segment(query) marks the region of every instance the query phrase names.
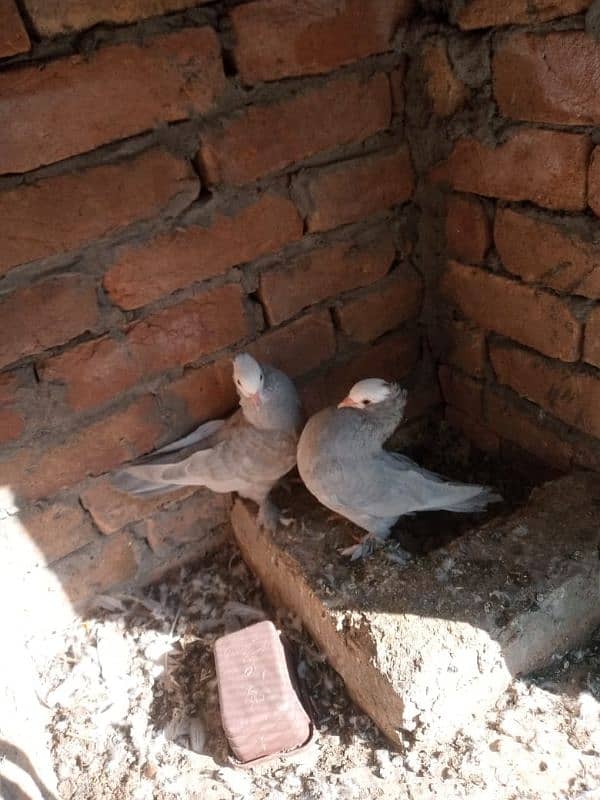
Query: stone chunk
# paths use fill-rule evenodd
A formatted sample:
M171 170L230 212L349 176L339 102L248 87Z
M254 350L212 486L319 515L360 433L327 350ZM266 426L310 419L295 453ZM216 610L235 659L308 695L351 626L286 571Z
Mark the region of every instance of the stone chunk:
M353 565L340 557L336 549L350 543L349 534L358 532L348 523L327 521L328 514L302 492L292 497L292 512L299 523L272 536L257 528L254 511L238 499L232 517L236 538L246 561L259 577L272 600L282 603L297 613L355 699L392 742L444 741L488 710L515 675L526 673L547 663L551 656L576 644L600 623L600 477L582 473L561 478L534 490L527 505L510 516L492 520L472 532L404 568L387 558L385 549L363 563Z

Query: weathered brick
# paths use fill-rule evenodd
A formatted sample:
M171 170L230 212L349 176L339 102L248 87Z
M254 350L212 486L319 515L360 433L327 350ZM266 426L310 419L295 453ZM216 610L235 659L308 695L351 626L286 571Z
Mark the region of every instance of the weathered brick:
M596 306L589 314L586 323L584 345L584 360L600 368L600 307Z
M261 274L259 292L270 323L277 324L294 315L307 306L346 291L368 285L385 275L391 266L395 257L395 247L392 234L387 231L381 232L377 240L362 243L350 242L338 243L311 251L295 259L285 269L277 269Z
M25 429L25 420L22 412L18 410L18 399L17 394L19 382L17 377L9 373L0 374L0 444L6 442L18 439Z
M592 153L588 174L588 204L597 216L600 216L600 147L595 147Z
M414 271L407 269L394 272L390 278L375 285L368 293L343 303L336 311L337 322L343 331L354 340L365 343L374 340L403 323L418 316L421 307L422 291L422 281Z
M137 20L185 9L194 5L209 2L209 0L120 0L116 2L112 0L24 0L25 7L38 33L42 36L53 36L91 27L99 23L127 24Z
M66 399L72 410L79 411L102 405L143 379L142 369L122 339L114 339L107 336L83 343L59 355L42 362L36 367L41 380L64 385L66 389Z
M257 358L285 371L292 378L310 371L335 355L336 344L332 321L328 311L317 311L305 315L287 325L275 329L261 336L258 340L247 347L248 351Z
M148 498L137 497L120 492L112 486L108 478L100 478L91 482L89 486L83 490L80 496L80 502L93 518L95 524L103 534L110 535L115 533L124 528L128 524L150 516L160 508L188 497L196 491L196 487L186 487L172 493Z
M418 335L411 331L389 335L341 363L328 367L327 371L300 385L300 392L306 412L309 416L326 406L339 403L346 395L354 383L365 378L380 377L386 380L398 380L404 377L415 365L419 356L420 344Z
M488 391L484 397L484 401L487 424L498 434L509 441L514 443L524 450L532 454L541 461L565 471L569 469L573 453L571 444L536 420L533 416L520 409L507 398Z
M230 359L226 359L195 369L187 369L182 377L168 384L162 392L162 397L167 399L175 398L183 402L189 421L197 424L206 420L223 417L237 405L238 399L235 389L232 376L232 365Z
M431 171L433 181L447 182L456 190L514 201L531 201L541 206L553 209L584 210L586 202L587 164L592 145L590 139L586 135L536 129L520 129L494 149L473 138L463 138L456 143L450 157Z
M121 583L135 579L138 563L133 536L124 532L114 536L100 539L73 553L55 564L53 569L60 581L61 585L75 608L80 608L92 601L95 595Z
M268 105L255 105L226 120L202 138L199 157L205 175L209 183L223 183L244 184L263 176L281 170L298 161L347 143L361 141L387 127L391 116L391 99L387 75L378 74L365 81L353 76L333 79L324 85Z
M460 431L481 450L491 453L497 453L500 446L500 440L497 434L492 431L487 427L474 419L468 414L451 406L447 406L445 410L445 417L449 424Z
M446 220L446 243L449 254L468 263L479 263L483 260L491 244L491 225L483 205L476 197L452 194L449 199Z
M99 315L95 287L89 279L81 275L73 274L53 277L29 287L17 290L5 296L0 302L0 316L3 332L0 338L0 367L53 346L61 344L95 326Z
M189 284L225 273L231 267L278 250L286 244L302 237L302 221L294 205L286 198L273 194L263 194L254 202L231 214L215 212L205 226L195 226L160 235L146 243L127 246L121 249L116 262L105 275L104 286L113 302L126 309L140 307Z
M171 382L163 390L161 396L166 400L176 399L182 401L190 423L198 424L209 419L217 419L226 415L237 405L238 399L233 383L231 359L223 359L212 364L185 371L181 378Z
M576 361L579 356L581 325L567 304L555 296L480 269L465 266L455 262L450 261L441 281L441 289L444 296L464 314L484 329L493 330L552 357L567 361Z
M42 380L65 385L67 402L73 410L79 411L101 405L147 378L174 367L189 364L200 357L233 343L246 336L250 331L244 310L240 286L231 284L202 294L160 311L129 327L124 337L117 339L106 337L79 345L39 365L39 373Z
M592 298L600 298L600 244L587 241L570 232L568 227L534 216L506 208L497 210L494 231L496 247L506 269L530 283L541 283L557 291L583 295Z
M423 66L426 77L426 90L434 113L441 117L447 117L453 114L462 107L469 97L469 90L461 80L455 75L449 60L445 41L441 39L432 39L426 41L423 47Z
M392 98L392 109L395 114L403 115L405 106L405 83L406 65L404 60L400 65L391 71L389 76Z
M0 58L12 56L29 50L30 46L30 41L17 7L14 0L0 0Z
M517 33L503 40L495 49L493 61L494 93L502 114L513 119L560 124L591 125L600 123L600 43L583 31L561 31L542 35Z
M50 564L89 543L98 535L84 513L83 509L74 502L68 503L63 500L54 499L51 503L38 507L34 506L19 513L19 522L35 546L40 552L40 563Z
M439 371L439 377L444 399L447 403L457 408L475 419L480 419L482 414L482 384L445 366L440 366Z
M131 223L152 217L164 210L175 215L192 202L198 194L199 182L189 164L160 150L152 150L127 162L91 168L75 173L47 179L0 193L0 236L4 244L0 256L0 276L16 265L70 251L95 239L114 234Z
M312 206L308 216L309 231L319 231L358 221L374 214L381 212L394 205L404 203L411 197L414 187L414 174L407 145L392 152L384 152L355 159L321 169L313 170L307 174L306 184Z
M573 445L574 451L573 462L577 465L595 471L600 472L600 441L597 439L593 439L586 437L579 437Z
M163 426L153 397L146 396L131 404L125 409L78 430L61 443L54 445L43 443L26 450L22 448L0 461L0 483L9 486L18 498L36 499L49 496L61 489L75 484L88 475L97 475L151 450L157 445L163 433Z
M492 345L490 352L491 362L499 382L510 387L519 394L540 406L554 416L592 436L600 437L600 378L553 363L535 354L513 347L501 345Z
M93 541L97 534L81 508L74 502L53 498L52 502L41 505L29 507L3 521L0 527L0 548L5 554L9 564L23 571L27 571L38 566L50 564Z
M322 73L392 48L392 38L399 24L410 16L415 0L339 0L333 3L328 0L313 0L310 4L298 3L294 0L258 0L235 8L229 13L236 41L233 52L237 67L245 84L249 84L297 75Z
M3 73L0 77L0 173L21 172L91 150L103 144L148 130L161 123L183 119L191 115L208 111L225 85L219 42L213 30L206 27L186 29L150 38L142 44L126 43L99 48L90 57L74 56Z
M228 284L193 297L158 312L131 326L127 333L127 346L135 361L139 363L144 375L154 374L178 365L186 365L201 357L234 343L251 333L249 323L244 310L242 289L236 284Z
M460 5L457 20L461 28L469 30L486 27L493 27L512 24L525 24L541 22L577 13L586 9L591 5L592 0L507 0L501 3L496 0L468 0Z
M167 555L177 546L194 541L198 541L209 534L212 529L229 521L229 511L231 507L231 496L213 493L208 490L199 490L191 497L156 513L151 517L136 524L135 528L137 535L145 538L153 551L158 555Z
M485 360L485 336L482 330L462 321L452 320L442 320L435 332L435 344L441 362L456 367L460 370L476 377L480 377L484 374Z

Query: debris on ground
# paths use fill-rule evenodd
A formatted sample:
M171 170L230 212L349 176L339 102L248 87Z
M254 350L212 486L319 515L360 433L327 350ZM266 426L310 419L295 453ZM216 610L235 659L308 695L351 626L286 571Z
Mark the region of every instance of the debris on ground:
M185 567L159 584L134 594L101 598L96 614L53 639L31 641L29 648L39 673L41 698L54 712L50 731L61 800L225 800L229 798L327 800L423 799L516 800L592 799L600 797L600 630L589 644L557 660L546 671L512 683L493 710L475 727L462 731L444 749L393 751L367 716L353 705L342 683L292 616L269 608L259 586L231 544L194 567ZM264 618L272 618L294 645L299 678L311 700L310 711L321 733L313 750L296 761L274 761L248 771L233 768L220 722L212 649L216 638Z

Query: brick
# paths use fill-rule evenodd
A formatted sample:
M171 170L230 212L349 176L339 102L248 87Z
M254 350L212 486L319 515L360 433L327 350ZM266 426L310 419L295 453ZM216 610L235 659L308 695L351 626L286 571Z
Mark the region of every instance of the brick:
M588 203L596 215L600 217L600 147L595 147L591 156L588 177Z
M0 444L18 439L25 429L25 420L23 415L18 409L18 394L19 382L17 377L8 373L0 374Z
M495 48L493 62L493 81L496 100L503 115L514 119L558 124L591 125L600 123L600 43L583 31L561 31L540 36L527 33L517 33L505 39Z
M338 324L345 334L356 341L365 343L376 339L385 333L418 316L421 306L423 284L418 275L411 270L406 269L399 272L394 272L390 278L375 285L368 293L344 303L336 309Z
M135 528L137 535L145 538L153 552L160 556L167 555L179 546L209 537L210 531L219 526L229 522L229 513L231 506L231 496L213 493L208 490L202 489L192 496L171 506L136 524Z
M451 116L463 106L469 97L469 90L461 80L455 75L449 60L445 40L435 39L427 40L423 46L423 67L426 77L426 89L434 114L441 117Z
M500 440L498 435L482 424L474 419L468 414L452 406L447 406L445 410L445 418L450 425L461 432L477 447L485 452L494 453L498 453L500 446Z
M403 115L405 106L405 85L406 65L403 61L398 67L391 71L389 76L392 99L392 109L394 114Z
M14 0L0 0L0 58L4 58L28 51L30 48L30 41L17 7Z
M411 15L414 5L413 0L340 0L334 3L324 0L298 4L295 0L260 0L232 9L230 16L235 38L234 57L243 82L249 84L299 75L324 73L346 64L392 49L392 39L398 26Z
M520 129L503 143L494 148L485 145L473 138L463 138L456 143L449 159L433 169L430 176L434 181L447 182L456 190L514 201L530 201L546 208L577 211L585 209L586 199L587 165L591 147L590 139L586 135L536 129Z
M84 332L94 328L99 318L95 287L89 279L81 275L73 274L53 277L29 287L17 290L5 296L0 302L0 316L4 333L0 339L0 367L53 346L59 345Z
M305 520L306 528L268 533L258 527L254 510L241 500L236 500L232 516L234 534L244 558L276 608L284 606L296 613L325 657L340 675L353 699L399 749L412 737L426 750L455 740L457 732L471 726L485 726L486 718L516 675L524 675L551 662L553 655L587 640L600 621L600 609L596 601L600 571L597 547L600 522L598 476L579 474L552 482L537 490L524 509L499 515L402 569L401 577L382 551L361 564L361 580L356 578L355 565L338 557L338 549L351 543L360 529L338 518L333 524L330 514L298 488L287 500L295 517ZM332 563L332 582L323 580L324 564ZM432 797L427 788L420 797Z
M273 194L263 194L255 201L232 214L215 212L205 226L195 226L160 235L145 243L131 245L121 249L115 263L105 275L104 286L114 303L125 309L137 308L194 282L224 274L232 267L276 251L288 243L300 239L303 231L302 221L294 205L286 198Z
M308 215L308 227L310 231L319 231L358 221L409 200L414 188L414 174L407 145L392 152L386 152L350 160L327 168L310 171L307 176L307 188L312 208Z
M146 376L177 366L184 366L201 357L238 341L251 333L243 302L243 293L239 285L228 284L185 300L178 304L157 312L130 327L126 337L128 349Z
M99 48L90 57L72 56L55 60L40 66L30 66L0 74L0 173L22 172L91 150L104 144L148 130L162 123L184 119L194 113L208 112L225 86L219 43L213 30L206 27L186 29L150 38L143 43L125 43Z
M587 241L570 232L568 227L537 217L507 208L497 210L495 221L494 234L497 251L506 269L529 283L541 283L559 292L582 295L592 298L600 298L600 244Z
M189 164L158 150L152 150L126 162L87 169L79 173L59 176L0 193L0 235L4 243L0 259L0 276L17 265L54 255L66 253L96 239L112 235L134 222L151 218L162 212L177 214L195 199L199 190L199 182Z
M36 499L49 496L63 488L75 484L88 475L97 475L114 468L128 460L150 451L157 445L163 433L163 427L153 397L145 396L119 411L73 433L66 441L53 445L46 443L26 450L22 448L14 454L0 461L0 484L9 485L18 498Z
M194 297L151 315L140 322L132 324L125 334L118 339L106 337L79 345L58 356L41 363L38 368L41 380L64 385L68 404L76 412L102 405L145 379L177 366L184 366L201 357L244 338L250 331L243 307L242 293L239 286L231 284Z
M466 266L450 261L441 281L441 291L447 300L461 310L463 314L485 329L495 331L533 348L546 355L566 361L576 361L579 356L581 325L567 304L555 296L479 269Z
M493 27L512 24L526 24L543 22L549 20L578 13L587 9L591 4L592 0L508 0L500 4L497 0L467 0L466 4L461 4L457 19L459 26L463 29L469 30L486 27Z
M57 356L37 364L38 375L42 381L64 385L66 389L65 397L70 408L76 412L102 405L143 380L143 375L141 367L127 347L126 342L105 336L79 345Z
M199 157L204 174L209 184L222 183L243 184L286 168L295 162L351 142L359 142L388 127L391 116L391 101L389 84L386 75L378 74L365 81L353 76L333 79L324 85L267 105L255 105L226 120L202 138Z
M112 0L24 0L25 6L39 36L54 36L88 28L101 23L126 24L145 18L182 10L210 0L120 0L116 2Z
M438 329L435 333L437 351L441 362L457 368L466 373L476 377L483 377L486 358L485 335L482 330L462 321L454 320L444 320L440 324Z
M76 503L54 498L50 503L30 507L4 520L0 526L0 549L3 553L3 562L24 573L36 567L51 564L92 541L97 535L92 525L81 508Z
M419 356L420 346L419 337L412 331L389 335L341 363L328 366L325 372L314 377L300 386L300 394L307 414L311 415L325 406L339 403L346 395L354 383L365 378L378 377L388 380L398 380L406 376L415 365Z
M584 348L584 352L583 359L594 366L600 367L600 307L596 306L590 313L587 319L585 331Z
M365 286L384 276L392 265L396 253L392 234L386 231L380 232L379 240L361 243L351 242L338 243L311 251L293 260L283 269L275 269L260 275L259 295L271 324L277 324L294 315L306 307L346 291Z
M182 401L190 422L197 424L203 421L216 418L221 418L226 415L237 405L238 399L232 377L232 366L229 358L199 368L186 370L182 377L170 383L164 390L162 395L165 399L174 398Z
M596 439L591 440L589 439L583 440L583 437L574 444L574 455L573 459L575 464L600 473L600 442Z
M491 226L484 206L477 198L463 195L452 194L449 199L446 220L446 241L448 253L456 258L469 263L479 263L483 260L491 244Z
M445 401L476 420L482 419L482 384L445 366L440 366L439 371L439 377L443 396Z
M143 498L125 494L115 489L111 484L109 479L100 478L91 482L89 486L83 490L80 496L81 504L90 514L99 530L106 535L111 535L121 530L127 525L150 516L162 507L188 497L196 491L196 487L189 487L164 495L147 498Z
M291 378L312 371L323 362L333 357L336 347L335 336L330 315L327 311L318 311L305 315L286 325L265 333L256 341L246 348L254 357L285 371Z
M110 588L135 578L138 565L138 560L132 535L121 533L112 537L104 538L85 547L55 564L54 571L73 605L77 609L90 603L96 594L105 592Z
M572 446L559 435L545 427L532 416L520 409L509 400L489 391L484 398L487 423L497 434L530 453L543 462L564 471L569 469L573 453Z
M499 382L510 387L515 391L562 421L581 430L587 434L600 438L600 378L553 363L535 354L511 347L500 345L493 345L490 351L491 362Z

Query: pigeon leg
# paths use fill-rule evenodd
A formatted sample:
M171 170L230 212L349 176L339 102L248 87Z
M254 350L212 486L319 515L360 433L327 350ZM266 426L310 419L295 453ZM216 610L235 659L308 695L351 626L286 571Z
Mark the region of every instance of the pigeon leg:
M259 526L270 532L274 532L280 524L287 527L294 522L293 518L284 517L274 503L267 496L259 505L258 515L257 519Z
M346 556L350 556L352 561L366 557L372 554L378 545L383 543L384 540L374 534L369 533L361 539L359 543L350 547L341 549L339 554Z

